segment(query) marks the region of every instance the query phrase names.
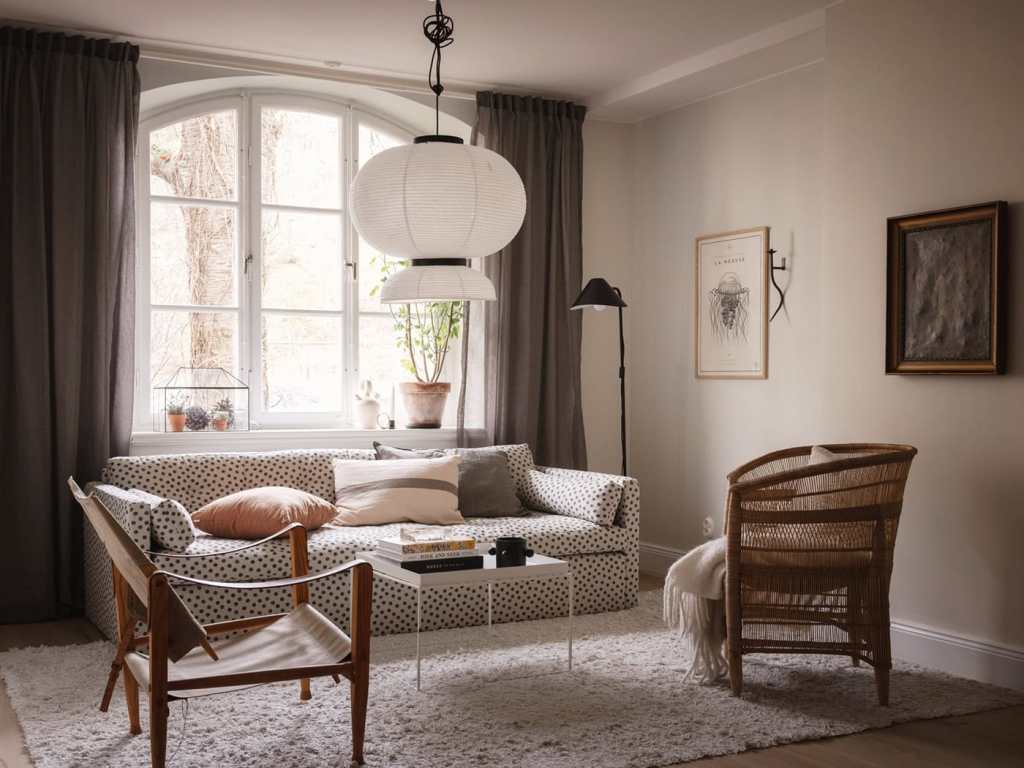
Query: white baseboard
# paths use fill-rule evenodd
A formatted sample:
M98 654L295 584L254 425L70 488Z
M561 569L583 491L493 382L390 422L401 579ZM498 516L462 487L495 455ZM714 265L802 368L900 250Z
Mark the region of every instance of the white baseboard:
M687 551L644 542L639 543L639 568L642 573L663 577L667 572L670 566Z
M892 621L891 629L892 657L943 671L947 673L1009 688L1024 690L1024 649L994 644L907 622Z
M922 625L894 620L891 626L892 653L895 658L946 672L955 675L1018 690L1024 690L1024 649L999 645L958 635ZM664 576L671 564L687 551L641 541L640 546L640 571L649 575Z

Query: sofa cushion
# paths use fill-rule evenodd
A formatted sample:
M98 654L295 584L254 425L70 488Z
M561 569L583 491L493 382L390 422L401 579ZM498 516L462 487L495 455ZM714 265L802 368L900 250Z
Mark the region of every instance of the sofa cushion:
M334 482L332 462L336 459L375 459L373 450L336 449L332 450L294 450L251 453L219 453L118 457L109 459L103 471L103 482L125 489L138 488L159 496L179 500L190 513L214 500L242 490L273 485L303 490L330 501L334 499Z
M447 525L464 522L458 508L459 456L442 456L435 458L416 458L400 461L334 460L336 517L335 524L347 526L376 525L408 521L426 524Z
M467 534L489 543L499 536L523 536L537 553L558 557L611 552L629 552L631 547L630 531L622 528L605 528L577 518L531 512L525 516L505 518L469 518L462 524L447 528L454 534ZM282 577L290 574L290 552L287 540L281 539L264 546L217 558L182 559L153 557L158 565L189 576L236 581ZM352 558L357 551L373 549L378 538L397 534L402 524L376 526L342 527L327 525L309 534L308 545L311 572L321 571ZM248 543L244 541L219 538L200 533L187 554L205 554L230 550Z
M612 526L622 495L622 486L611 478L589 473L575 477L551 474L540 469L533 469L528 472L526 501L532 508L546 512L580 518L605 527Z
M379 460L401 460L415 458L431 458L454 454L460 458L458 495L460 512L466 517L502 517L517 516L526 513L517 495L517 488L509 470L509 461L507 453L501 449L488 447L474 448L458 448L451 451L407 449L384 445L375 441L373 445Z
M193 523L206 533L227 538L257 540L273 535L292 523L300 523L308 530L314 530L331 521L338 512L332 503L313 494L301 490L276 486L270 486L240 491L210 502L193 513Z
M159 548L183 553L196 538L196 531L191 518L186 509L176 500L163 498L138 489L132 489L132 493L150 503L150 530L152 539Z

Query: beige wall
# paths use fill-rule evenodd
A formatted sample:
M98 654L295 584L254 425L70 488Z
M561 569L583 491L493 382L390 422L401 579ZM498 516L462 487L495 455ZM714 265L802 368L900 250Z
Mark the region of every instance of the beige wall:
M633 215L631 188L633 165L631 146L632 126L589 121L584 123L583 260L584 285L591 277L602 277L621 290L629 307L624 311L624 325L627 335L627 366L634 355L629 341L631 336L637 344L632 327L633 275L638 262L633 253L631 222ZM619 385L618 317L616 312L584 310L583 315L582 391L589 469L617 474L621 472ZM627 371L627 385L632 388L631 372Z
M921 450L912 474L898 543L893 590L894 618L1000 644L1024 646L1020 559L1024 536L1024 300L1024 203L1024 93L1018 77L1024 69L1024 4L1010 0L979 2L852 0L828 9L826 61L649 120L628 130L633 153L632 248L620 268L630 279L629 341L632 345L631 460L642 489L642 541L684 549L700 542L700 520L710 514L721 526L725 472L770 448L818 441L871 440L910 442ZM1010 373L1002 377L886 377L884 371L885 217L994 199L1007 199L1011 204ZM759 225L771 225L773 245L790 258L789 317L771 323L769 380L762 382L696 381L693 376L693 240L698 234ZM615 400L587 401L588 444L599 443L609 435L606 411ZM585 373L603 351L587 326ZM609 226L585 217L587 227Z
M712 515L720 531L726 472L750 458L778 446L814 441L820 397L820 240L823 128L823 67L819 64L647 121L636 130L635 202L637 239L631 333L634 360L632 437L633 463L643 494L641 540L682 549L700 542L702 518ZM772 244L792 267L779 281L789 281L787 308L771 325L769 379L765 381L695 380L693 363L694 303L693 280L695 236L761 225L770 226Z
M829 399L826 439L844 439L860 435L910 442L921 450L911 476L896 558L892 608L898 617L1001 643L1024 645L1021 556L1024 539L1024 222L1024 45L1024 2L858 1L837 6L828 12L826 72L824 270L826 353L822 360ZM1010 201L1011 268L1008 375L1001 377L887 377L883 374L885 217L988 200Z

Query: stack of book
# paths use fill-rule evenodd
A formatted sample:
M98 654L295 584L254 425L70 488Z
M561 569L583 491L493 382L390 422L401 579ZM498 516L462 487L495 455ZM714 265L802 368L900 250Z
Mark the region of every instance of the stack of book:
M376 546L376 554L399 564L402 568L418 573L429 573L475 569L483 567L483 555L478 551L477 542L472 536L446 536L439 538L396 536L378 540Z

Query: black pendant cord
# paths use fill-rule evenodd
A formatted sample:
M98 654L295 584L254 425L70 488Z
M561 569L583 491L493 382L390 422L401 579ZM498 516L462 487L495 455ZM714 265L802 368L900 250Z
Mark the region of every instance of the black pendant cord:
M453 41L454 23L452 18L444 14L440 1L435 3L435 13L426 17L423 22L423 32L426 38L433 44L434 48L428 72L428 84L435 96L435 135L440 135L439 124L439 99L444 90L441 80L441 49L451 45Z

